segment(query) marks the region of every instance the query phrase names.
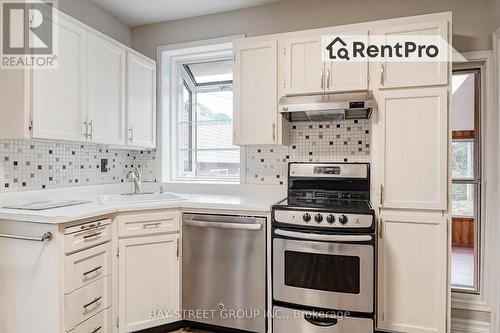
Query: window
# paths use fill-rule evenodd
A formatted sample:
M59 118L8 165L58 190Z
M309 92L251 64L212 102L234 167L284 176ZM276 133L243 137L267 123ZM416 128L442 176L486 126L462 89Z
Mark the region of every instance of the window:
M179 101L176 120L177 143L172 154L177 166L172 177L179 180L195 180L238 181L240 174L240 148L232 145L233 127L232 59L220 59L193 61L192 59L187 62L178 62L178 80L183 88L179 90Z
M479 274L480 208L481 179L480 156L480 69L476 70L464 70L454 71L452 85L453 99L452 122L452 273L452 286L455 291L471 292L475 293L479 292Z

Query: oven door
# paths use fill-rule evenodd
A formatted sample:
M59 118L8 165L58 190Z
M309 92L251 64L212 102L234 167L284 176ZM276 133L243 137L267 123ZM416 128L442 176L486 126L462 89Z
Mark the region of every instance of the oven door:
M273 241L273 296L275 300L300 305L355 312L373 313L374 299L374 248L372 235L328 235L277 229Z

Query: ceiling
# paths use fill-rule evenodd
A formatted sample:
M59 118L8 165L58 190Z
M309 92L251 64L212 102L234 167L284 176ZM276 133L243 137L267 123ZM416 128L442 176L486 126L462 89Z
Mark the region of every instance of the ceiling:
M131 27L146 24L212 14L257 6L279 1L280 0L149 0L145 1L129 0L92 0L97 4Z

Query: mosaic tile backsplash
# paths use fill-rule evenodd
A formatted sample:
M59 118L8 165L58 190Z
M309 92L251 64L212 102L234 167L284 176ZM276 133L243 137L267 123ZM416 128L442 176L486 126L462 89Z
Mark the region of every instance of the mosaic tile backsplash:
M252 184L286 184L288 162L370 162L370 150L371 124L370 120L343 120L345 121L321 122L298 122L290 124L290 146L276 146L246 147L246 182Z
M116 149L101 145L89 144L66 143L41 140L0 140L0 192L38 189L123 182L128 172L137 166L141 171L143 180L150 181L156 181L156 160L155 151L136 151ZM101 159L108 159L107 172L101 172Z

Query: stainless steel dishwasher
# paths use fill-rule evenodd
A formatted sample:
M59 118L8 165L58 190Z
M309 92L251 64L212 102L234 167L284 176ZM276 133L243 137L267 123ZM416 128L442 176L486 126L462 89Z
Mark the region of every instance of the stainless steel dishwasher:
M266 237L265 218L220 215L183 214L182 238L182 296L184 320L254 332L264 333L266 328Z

